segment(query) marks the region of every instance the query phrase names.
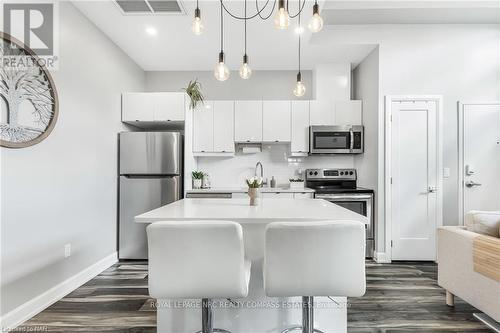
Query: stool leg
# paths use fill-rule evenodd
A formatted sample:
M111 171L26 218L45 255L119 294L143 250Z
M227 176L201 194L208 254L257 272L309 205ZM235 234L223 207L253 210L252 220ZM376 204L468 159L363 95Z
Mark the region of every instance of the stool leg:
M303 306L302 313L302 329L303 333L313 333L314 331L314 315L313 302L314 298L311 296L303 296L302 299Z
M212 308L212 303L211 299L210 299L204 298L206 299L202 299L202 333L213 333Z

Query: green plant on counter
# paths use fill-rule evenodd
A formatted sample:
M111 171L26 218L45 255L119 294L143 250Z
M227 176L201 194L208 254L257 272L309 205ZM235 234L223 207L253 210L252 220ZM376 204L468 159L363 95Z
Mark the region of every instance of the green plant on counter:
M258 188L262 186L263 179L260 177L253 177L246 179L247 186L250 188Z
M291 178L290 177L289 182L304 182L304 180L300 178Z
M192 171L192 178L195 179L203 179L204 173L201 171Z
M196 79L189 81L189 82L187 87L182 89L187 92L187 94L190 98L190 109L193 110L197 107L199 103L203 104L204 100L204 97L201 91L201 83Z

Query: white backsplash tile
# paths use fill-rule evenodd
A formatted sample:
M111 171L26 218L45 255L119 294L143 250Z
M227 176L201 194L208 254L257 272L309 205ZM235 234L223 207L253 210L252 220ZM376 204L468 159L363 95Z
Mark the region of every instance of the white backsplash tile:
M264 176L269 182L272 176L276 178L278 186L288 185L288 178L299 175L301 171L310 168L352 168L354 165L353 155L332 155L300 157L288 157L290 146L285 144L274 144L272 145L263 145L262 153L252 154L238 154L234 157L197 157L198 161L198 169L210 175L212 187L240 187L245 186L244 179L254 175L255 165L259 161L263 164L264 170Z

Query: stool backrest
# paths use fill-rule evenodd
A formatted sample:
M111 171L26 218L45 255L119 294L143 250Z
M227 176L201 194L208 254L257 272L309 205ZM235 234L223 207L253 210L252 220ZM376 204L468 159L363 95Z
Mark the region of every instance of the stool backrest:
M334 221L314 222L278 222L269 224L266 230L264 272L264 283L267 296L362 296L365 292L366 287L365 268L365 225L356 221Z
M247 292L248 287L245 283L244 268L244 250L242 230L241 226L235 222L225 221L184 221L180 222L159 222L151 224L147 228L149 261L149 292L152 297L159 299L206 298L217 298L236 297Z

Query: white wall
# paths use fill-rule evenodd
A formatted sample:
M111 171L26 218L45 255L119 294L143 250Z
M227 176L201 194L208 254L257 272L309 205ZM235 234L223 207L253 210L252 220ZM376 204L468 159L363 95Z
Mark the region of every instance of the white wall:
M357 100L362 100L363 105L362 122L365 128L364 138L365 146L365 153L354 156L354 165L358 173L358 186L374 189L376 197L376 204L379 204L378 196L384 194L379 189L378 164L378 143L379 109L379 51L377 46L353 71L353 97ZM378 226L384 226L377 221L384 221L383 215L379 216L378 213L383 212L383 207L376 208L375 224ZM384 228L380 229L376 228L376 240L383 240L383 236ZM378 246L383 247L384 242L379 242Z
M458 220L457 153L457 101L466 100L500 100L500 62L499 51L500 25L397 25L343 26L327 27L320 37L315 38L314 43L348 43L379 44L380 78L378 146L378 166L379 180L383 176L384 168L384 129L383 124L384 96L395 94L426 94L443 95L444 105L444 167L451 168L451 178L444 178L444 225L456 225ZM379 202L384 199L379 194ZM379 185L379 192L384 190Z
M147 72L147 91L178 91L187 86L189 81L197 78L202 85L202 91L206 100L220 99L218 100L250 99L248 100L261 99L277 100L284 99L298 99L293 94L293 90L296 80L297 71L260 71L254 70L250 79L244 80L240 78L238 72L232 71L229 80L221 82L216 80L212 71L153 71ZM312 76L312 71L302 71L302 79L306 87L306 94L300 99L310 99L314 90Z
M2 261L1 310L2 316L116 251L117 159L117 134L122 128L120 121L121 91L143 91L145 86L145 73L93 25L69 2L60 2L60 67L53 75L60 101L59 118L51 135L41 143L24 149L1 149L1 257ZM64 246L67 242L72 244L72 256L64 260Z

